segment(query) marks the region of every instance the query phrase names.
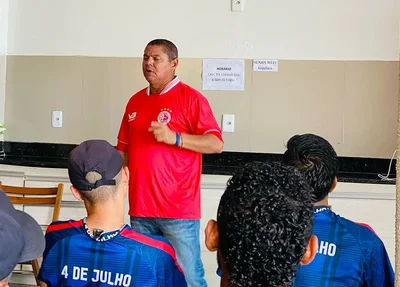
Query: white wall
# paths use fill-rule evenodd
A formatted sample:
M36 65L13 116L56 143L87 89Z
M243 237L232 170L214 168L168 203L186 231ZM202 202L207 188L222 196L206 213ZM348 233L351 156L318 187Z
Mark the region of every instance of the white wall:
M7 52L7 45L8 25L8 18L9 4L9 0L0 0L0 55L5 55Z
M140 57L146 43L153 38L164 37L173 40L179 47L181 57L201 58L206 57L225 57L328 60L333 59L356 60L399 60L399 36L400 0L339 0L335 1L305 0L301 1L245 0L245 12L235 13L230 11L230 0L204 0L200 1L182 0L167 1L157 0L136 1L128 0L37 0L33 1L19 0L11 0L10 5L10 23L8 53L15 55L72 55Z
M0 0L0 123L4 123L4 115L5 93L6 71L6 60L7 50L8 28L8 24L9 4L9 0ZM3 137L3 135L0 135L0 141Z

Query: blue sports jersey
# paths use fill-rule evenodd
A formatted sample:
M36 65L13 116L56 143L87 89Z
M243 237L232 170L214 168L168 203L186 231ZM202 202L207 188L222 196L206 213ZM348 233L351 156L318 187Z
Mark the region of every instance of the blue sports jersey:
M342 217L331 211L329 207L325 206L316 206L314 209L315 219L313 232L318 238L318 250L314 260L309 265L299 266L293 286L298 287L326 287L330 286L337 287L365 286L372 287L394 287L394 272L389 259L387 252L383 243L370 227L366 225L353 222Z
M96 237L88 230L84 219L79 221L52 222L46 232L46 248L43 255L43 261L38 279L47 283L48 287L59 286L139 286L143 287L154 286L176 287L187 286L182 271L177 263L174 250L167 240L161 236L145 235L135 232L127 225L115 231L104 233Z

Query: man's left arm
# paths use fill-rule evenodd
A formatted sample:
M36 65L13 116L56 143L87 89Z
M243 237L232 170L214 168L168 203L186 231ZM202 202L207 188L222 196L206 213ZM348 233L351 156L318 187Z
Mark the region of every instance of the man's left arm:
M188 120L193 134L182 134L180 139L182 142L180 143L181 147L187 149L205 154L221 153L223 149L223 143L222 132L215 118L214 114L207 98L200 94L196 95L191 107L187 114L188 114Z
M211 107L208 101L205 97L200 95L196 99L192 105L191 109L188 112L189 116L188 120L191 127L192 134L184 133L180 134L173 131L166 125L159 124L158 122L152 122L149 131L152 131L157 141L166 143L171 145L175 145L185 149L205 154L221 153L223 149L223 141L221 128L219 126L212 111Z
M222 140L218 138L215 134L209 134L199 135L181 134L180 145L183 148L191 150L197 152L205 154L221 153L223 149L223 144Z

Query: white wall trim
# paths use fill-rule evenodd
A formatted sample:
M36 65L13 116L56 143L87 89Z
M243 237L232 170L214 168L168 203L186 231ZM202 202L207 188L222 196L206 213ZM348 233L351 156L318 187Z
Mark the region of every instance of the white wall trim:
M377 184L355 183L339 183L335 191L330 194L329 198L346 199L352 199L363 200L367 199L374 200L395 200L396 198L395 185L383 184ZM213 190L218 189L223 191L226 187L226 182L218 182L220 183L212 182L208 182L204 181L206 182L202 182L201 187L204 191L204 192L208 192L208 190ZM366 187L364 191L348 191L355 185L362 185Z
M82 201L66 201L62 200L61 203L61 207L66 207L81 208L85 208L85 207Z
M70 181L68 177L52 176L44 176L38 175L40 176L30 175L25 175L25 181L30 181L49 182L54 182L65 183L69 183Z
M335 191L330 194L330 198L347 199L360 199L383 200L395 200L396 198L395 185L387 184L375 184L353 183L347 183L339 182ZM4 170L0 172L0 177L15 177L24 179L24 182L39 182L70 183L68 176L35 175L28 175L23 171L16 171ZM230 176L206 175L202 175L201 188L203 193L208 193L216 190L225 191L227 180ZM356 185L365 187L365 190L361 191L357 191L357 188L352 188ZM52 172L49 167L49 172Z
M3 177L13 177L24 178L25 174L24 172L18 171L0 171L0 176ZM1 177L0 179L1 181Z
M336 191L332 193L329 197L331 198L344 199L356 199L363 200L367 199L376 200L395 200L396 196L395 192L380 190L382 191L376 192L369 192L371 191L363 192L356 192L358 191L352 192L348 192Z

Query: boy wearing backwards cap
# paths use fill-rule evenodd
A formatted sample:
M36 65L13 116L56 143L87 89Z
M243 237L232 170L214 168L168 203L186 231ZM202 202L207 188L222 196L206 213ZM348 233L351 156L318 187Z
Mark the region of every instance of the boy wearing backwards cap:
M53 222L46 231L46 247L42 267L38 278L49 286L144 286L187 286L182 272L176 260L173 248L165 238L159 236L145 235L136 232L124 223L124 215L125 197L128 191L129 173L128 168L123 166L123 159L117 150L108 142L101 140L90 140L82 143L71 152L68 164L69 177L72 184L71 191L78 200L83 200L87 211L87 217L78 221L73 220L61 222Z

